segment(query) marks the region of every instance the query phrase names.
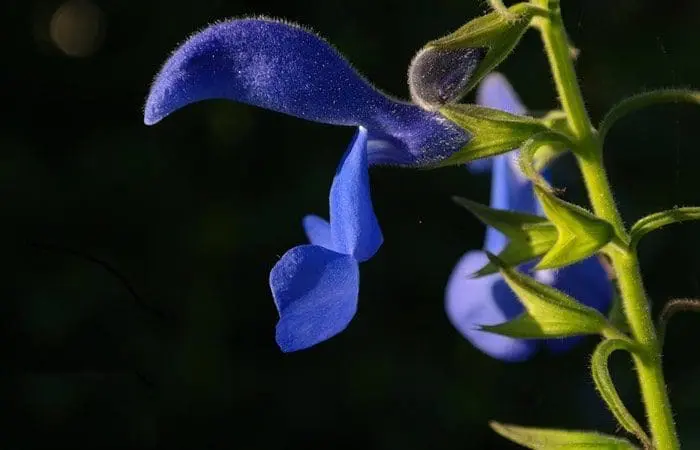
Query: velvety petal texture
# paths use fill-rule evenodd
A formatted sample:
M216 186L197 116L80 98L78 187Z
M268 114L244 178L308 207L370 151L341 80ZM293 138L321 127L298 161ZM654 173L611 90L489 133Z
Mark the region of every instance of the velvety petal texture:
M145 107L145 124L153 124L185 105L207 99L228 99L253 105L313 121L332 124L362 126L368 130L368 159L374 164L419 165L432 163L446 158L465 145L469 138L466 132L437 113L426 111L412 104L391 98L373 87L327 42L315 34L297 25L264 18L248 18L217 23L195 34L173 52L153 82Z
M458 262L447 284L445 301L447 315L456 328L476 347L492 357L511 362L527 360L543 344L552 351L559 352L567 350L580 341L581 337L561 339L535 340L514 339L478 330L481 325L494 325L513 319L523 312L523 308L515 295L499 274L478 278L469 278L471 274L485 265L487 260L484 252L473 251L468 253ZM532 262L519 268L541 282L557 288L587 305L605 313L609 309L612 299L612 286L599 260L593 257L561 269L531 272ZM542 215L541 207L537 201L531 184L517 166L517 151L490 159L492 174L491 206L495 208ZM492 74L483 79L476 96L482 104L517 114L523 114L525 110L514 91L501 74ZM496 230L488 227L484 248L493 253L499 252L507 243L506 237ZM483 164L478 169L486 168Z
M286 252L270 273L270 284L280 317L276 331L277 342L283 351L288 352L305 349L329 338L344 330L356 312L359 286L359 269L357 261L350 256L338 253L316 245L305 245L292 248Z

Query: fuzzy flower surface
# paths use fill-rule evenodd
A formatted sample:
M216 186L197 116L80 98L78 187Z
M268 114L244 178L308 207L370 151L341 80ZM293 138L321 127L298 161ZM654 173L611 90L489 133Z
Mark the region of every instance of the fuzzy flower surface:
M499 273L477 278L468 277L489 262L484 251L470 251L463 256L453 270L446 288L445 307L449 319L459 332L481 351L497 359L514 362L528 360L543 346L554 352L566 351L575 345L581 338L577 337L541 340L516 339L480 330L480 326L500 324L513 319L525 310ZM532 271L533 263L520 267L541 282L557 288L586 305L603 312L609 309L612 299L612 286L604 269L595 256L566 267L553 270ZM469 167L474 171L492 170L491 204L492 208L542 215L541 207L535 197L532 184L519 170L517 161L518 151L479 161ZM526 110L510 85L502 75L494 73L483 79L477 92L477 101L482 105L516 114L525 114ZM506 246L506 237L494 228L487 228L484 250L496 254Z
M413 104L395 99L378 90L356 71L341 54L319 36L297 25L265 18L233 19L215 24L193 35L172 53L154 80L145 105L144 120L147 125L155 124L173 112L189 104L208 99L227 99L260 107L319 123L364 127L367 131L368 164L387 164L409 166L425 165L447 158L467 143L470 138L466 132L437 113L426 111Z
M216 23L193 35L174 51L163 66L152 84L144 110L144 123L151 125L189 104L209 99L228 99L320 123L357 127L357 131L337 170L330 192L330 223L317 216L307 216L302 223L311 244L294 247L282 256L270 273L270 286L280 317L276 330L276 340L283 351L294 351L310 347L335 335L344 329L356 312L359 288L359 263L371 258L380 247L383 239L371 202L368 169L370 165L383 164L410 167L429 165L447 158L466 144L471 137L468 133L436 112L427 111L411 103L398 100L378 90L359 74L341 54L319 36L297 25L266 18L245 18Z

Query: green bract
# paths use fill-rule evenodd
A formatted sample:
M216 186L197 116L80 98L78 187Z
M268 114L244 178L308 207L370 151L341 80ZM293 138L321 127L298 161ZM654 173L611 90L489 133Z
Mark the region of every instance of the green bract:
M515 266L533 259L544 254L553 246L557 239L557 229L545 218L538 216L503 210L499 210L459 197L453 197L454 201L468 210L485 224L502 232L509 240L506 246L497 257L509 266ZM478 277L498 272L498 267L490 262L472 276Z
M584 259L592 255L612 240L614 236L613 227L607 222L599 218L582 208L559 199L550 192L535 185L534 190L543 207L545 214L558 230L558 237L556 242L537 265L535 269L555 268L565 266Z
M487 253L489 260L498 267L507 284L515 293L525 308L526 312L506 323L490 326L482 326L483 330L516 338L541 338L564 337L585 334L602 334L610 328L606 318L596 310L580 303L557 289L539 282L517 271L492 254Z
M554 450L575 449L626 450L637 449L628 441L621 438L590 431L567 430L535 428L490 422L491 428L500 435L514 442L534 450Z
M443 166L461 164L476 160L501 154L517 148L534 135L544 132L551 132L544 123L531 117L515 115L498 110L476 105L457 104L441 107L440 112L450 120L471 133L472 138L466 146L439 164Z

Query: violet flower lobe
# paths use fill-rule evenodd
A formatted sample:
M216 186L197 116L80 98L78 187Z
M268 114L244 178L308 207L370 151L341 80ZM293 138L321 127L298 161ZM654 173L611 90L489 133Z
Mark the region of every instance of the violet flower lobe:
M316 122L350 126L362 126L367 129L368 163L373 164L390 164L406 166L425 165L445 159L465 145L469 138L466 132L437 113L425 111L415 105L394 99L374 88L325 40L297 25L264 18L232 20L215 24L193 35L173 53L156 76L147 99L144 114L146 124L155 124L173 112L189 104L208 99L228 99L253 105Z
M499 324L513 319L524 311L522 304L500 275L495 274L478 278L468 278L471 274L483 267L489 261L483 251L470 251L462 257L454 269L447 284L445 303L447 315L454 326L476 347L491 356L506 361L522 361L531 357L543 345L555 352L565 351L574 345L581 337L559 339L535 340L516 339L479 330L480 326ZM535 271L532 275L539 281L557 288L581 302L602 312L607 311L612 301L612 286L602 265L595 256L561 269ZM491 207L528 213L542 215L542 210L534 195L532 184L519 170L516 151L481 161L471 170L492 170ZM517 114L525 114L525 109L510 85L502 75L495 73L485 77L476 93L479 104ZM506 246L506 237L498 231L490 227L486 231L485 250L496 254ZM521 270L531 271L534 263L522 265Z
M359 288L359 263L371 258L381 246L383 238L371 203L367 165L366 136L367 130L360 127L350 147L343 158L333 181L330 194L330 223L317 216L305 216L303 223L310 245L297 246L286 252L270 272L270 285L280 316L276 331L276 339L283 351L293 351L310 347L339 333L346 327L356 312Z
M390 97L374 88L325 40L299 26L265 18L233 19L215 24L193 35L173 53L156 76L147 99L144 114L145 124L152 125L188 104L208 99L229 99L321 123L359 127L357 132L336 173L330 192L330 223L316 216L307 216L303 223L311 244L295 247L284 254L270 273L270 287L280 315L275 338L283 351L294 351L312 346L342 331L355 314L359 287L359 263L372 257L382 243L382 235L373 210L370 196L368 166L375 164L418 166L432 164L449 157L469 141L468 133L439 114Z

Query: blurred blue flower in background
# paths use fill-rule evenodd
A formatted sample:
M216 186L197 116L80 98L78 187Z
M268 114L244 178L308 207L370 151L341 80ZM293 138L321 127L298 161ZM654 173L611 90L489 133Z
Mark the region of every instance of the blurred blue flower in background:
M561 339L535 340L515 339L479 330L480 325L496 325L513 319L525 310L499 273L479 278L468 278L471 274L482 268L489 261L483 251L470 251L461 258L454 269L447 284L445 304L448 317L455 327L476 347L491 356L506 361L522 361L530 358L542 344L555 352L566 351L582 338L576 337ZM538 281L553 286L585 304L603 312L609 308L612 298L612 286L602 265L596 257L592 257L562 269L537 271L532 274ZM471 171L492 170L491 207L528 213L542 215L541 207L535 198L531 182L521 173L517 163L518 151L508 153L470 164ZM492 73L483 80L477 92L477 102L482 105L516 114L524 114L526 110L506 79L500 74ZM498 231L490 227L486 231L485 250L495 254L499 253L506 245L506 237ZM534 263L523 265L522 270L531 271Z
M393 98L374 88L326 41L297 25L264 18L233 20L215 24L192 36L170 56L155 79L147 99L144 114L145 124L154 124L178 109L201 100L220 98L243 102L316 122L359 127L350 148L341 161L330 192L330 223L316 216L306 216L303 225L311 243L290 249L274 267L270 275L270 285L280 316L276 335L278 344L286 352L309 347L329 338L343 330L355 314L359 287L358 263L369 259L382 244L382 235L373 211L370 195L368 167L373 164L420 166L437 162L450 156L469 141L468 133L439 114ZM474 59L484 56L475 51Z

